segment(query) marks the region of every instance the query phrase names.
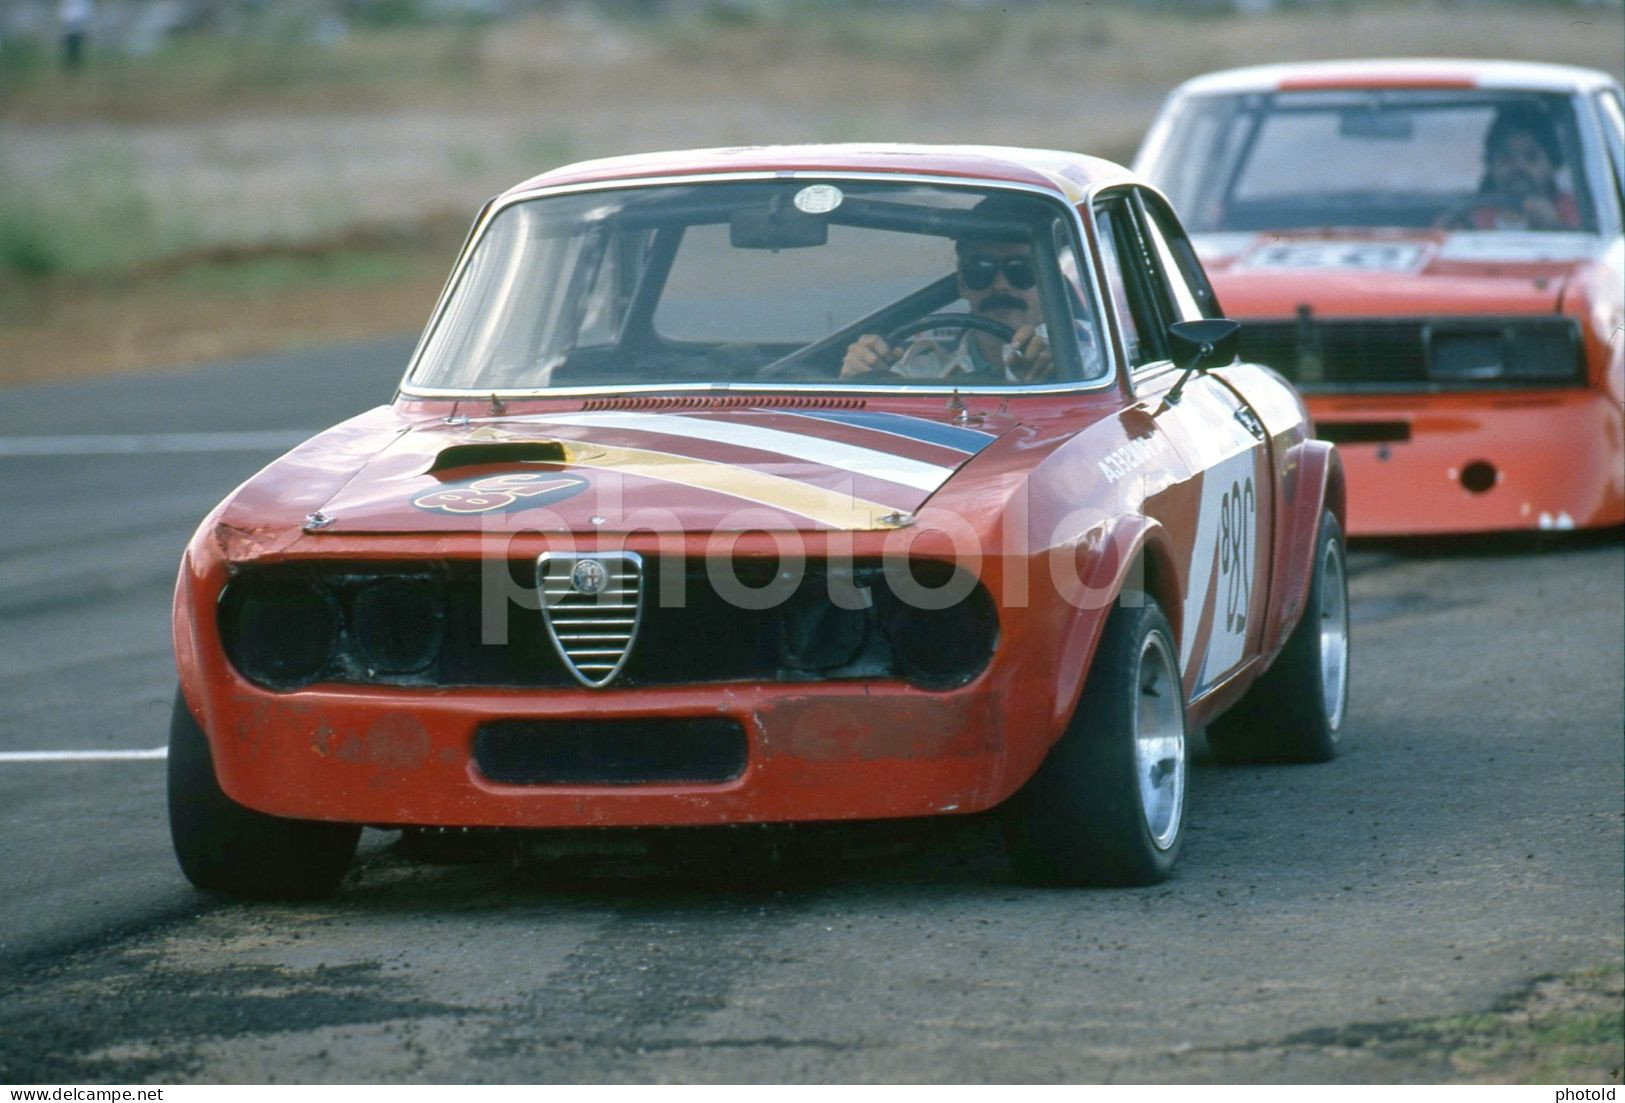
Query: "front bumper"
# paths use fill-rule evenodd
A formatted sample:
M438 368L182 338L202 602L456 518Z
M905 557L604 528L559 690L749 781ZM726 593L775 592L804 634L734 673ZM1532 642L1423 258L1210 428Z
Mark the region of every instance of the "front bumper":
M1605 527L1625 523L1625 461L1622 450L1621 411L1599 392L1575 389L1563 391L1352 396L1310 395L1306 401L1319 434L1337 442L1347 475L1349 536L1390 536Z
M1049 575L1028 565L1032 598L1018 609L1000 608L997 647L982 672L958 688L925 689L891 677L853 677L801 682L735 679L696 684L590 688L573 686L361 685L323 681L291 689L250 683L226 658L216 609L222 592L240 559L221 554L237 538L205 521L182 563L172 622L182 695L209 739L216 773L225 794L246 807L284 817L391 826L494 827L670 826L911 817L980 811L1003 801L1031 776L1066 726L1107 607L1080 612L1043 587ZM475 741L484 725L502 722L668 721L686 717L730 720L744 734L743 768L723 782L499 782L480 768ZM380 562L387 542L405 563L425 554L421 541L351 541L333 538L311 543L330 560ZM983 582L1001 593L1002 561L988 557ZM427 554L472 550L435 543Z
M243 805L280 816L381 825L543 827L690 825L908 817L981 810L1003 799L1015 785L1001 734L1010 718L986 678L959 691L933 693L895 684L711 686L608 694L589 690L556 692L378 691L329 686L278 694L239 683L210 702L199 718L211 737L217 775L225 792ZM728 716L742 725L748 750L741 775L716 784L519 785L496 783L483 775L472 754L475 731L489 721L698 717Z

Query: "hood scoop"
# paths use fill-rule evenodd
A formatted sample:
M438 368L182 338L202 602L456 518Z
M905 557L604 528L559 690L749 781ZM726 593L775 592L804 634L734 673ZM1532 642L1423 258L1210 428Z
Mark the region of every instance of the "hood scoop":
M437 474L451 470L505 464L530 463L566 463L565 447L559 442L551 440L536 441L486 442L452 445L440 451L425 474Z
M723 396L628 396L584 400L581 411L622 410L651 411L733 409L836 409L851 410L864 409L867 399L847 397L745 395Z

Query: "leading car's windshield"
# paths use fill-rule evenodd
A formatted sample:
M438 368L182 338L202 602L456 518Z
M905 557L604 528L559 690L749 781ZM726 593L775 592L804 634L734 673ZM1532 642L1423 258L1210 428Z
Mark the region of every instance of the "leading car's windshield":
M1165 190L1192 232L1368 227L1504 230L1595 230L1595 218L1578 165L1582 164L1573 111L1566 96L1481 90L1330 90L1203 96L1187 99L1173 120L1167 141L1141 169Z
M519 202L500 211L481 235L431 331L409 381L415 388L478 393L555 388L775 383L907 386L1010 386L1096 379L1105 371L1072 222L1064 205L1032 194L991 189L800 178L793 180L700 183L558 194ZM855 372L852 347L877 338L892 352L878 370ZM1047 357L1021 359L1034 348L1030 334L1047 346Z

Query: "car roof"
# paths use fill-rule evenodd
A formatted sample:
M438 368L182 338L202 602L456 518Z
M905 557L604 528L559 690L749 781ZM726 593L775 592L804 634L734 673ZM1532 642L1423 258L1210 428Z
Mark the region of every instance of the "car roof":
M889 144L810 144L719 148L660 152L585 161L560 167L530 179L507 191L505 198L550 187L709 174L759 173L858 174L929 176L961 181L1039 187L1076 202L1091 188L1109 182L1138 180L1129 170L1113 162L1066 151L994 146Z
M1244 92L1378 88L1472 88L1580 92L1619 84L1605 72L1572 66L1528 62L1437 58L1393 58L1275 64L1218 71L1188 80L1177 88L1174 95L1203 95Z

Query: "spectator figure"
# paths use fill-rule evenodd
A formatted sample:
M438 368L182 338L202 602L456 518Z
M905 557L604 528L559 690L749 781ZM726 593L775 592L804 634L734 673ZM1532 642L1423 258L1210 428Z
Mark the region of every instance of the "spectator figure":
M71 72L78 70L83 64L85 47L94 15L94 0L60 0L58 7L58 18L62 39L62 65L65 70Z

